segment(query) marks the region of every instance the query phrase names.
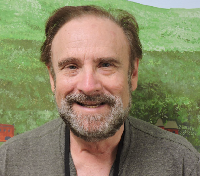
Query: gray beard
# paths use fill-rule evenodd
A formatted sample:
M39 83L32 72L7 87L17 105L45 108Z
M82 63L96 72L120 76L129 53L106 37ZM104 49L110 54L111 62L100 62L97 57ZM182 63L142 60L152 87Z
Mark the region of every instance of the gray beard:
M124 123L128 115L130 109L131 101L131 94L130 96L129 105L125 110L123 107L122 99L119 97L111 95L99 94L101 95L90 95L90 96L83 94L71 94L66 96L66 98L61 101L61 106L59 109L57 106L60 116L72 132L78 137L79 137L88 142L98 142L98 141L106 139L114 135ZM84 101L102 102L107 104L110 108L109 112L104 114L102 112L101 114L85 115L81 114L81 112L75 112L72 107L73 103L82 102L84 103Z

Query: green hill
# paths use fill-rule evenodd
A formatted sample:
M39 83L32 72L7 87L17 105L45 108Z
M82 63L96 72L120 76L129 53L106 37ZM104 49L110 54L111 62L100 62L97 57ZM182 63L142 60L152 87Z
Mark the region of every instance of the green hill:
M200 9L193 9L189 10L183 9L162 9L154 7L142 5L140 4L124 0L112 0L108 3L105 1L94 1L90 0L86 1L72 0L67 1L61 0L56 1L36 0L25 1L23 0L16 1L7 1L1 2L0 11L1 21L0 19L1 27L0 39L15 39L43 41L44 37L44 26L45 22L49 16L55 9L65 5L79 5L94 4L103 6L106 8L114 7L112 8L121 8L126 10L135 15L137 19L140 26L141 31L140 36L145 50L152 51L196 51L200 51L199 42L200 44L200 35L199 31L200 17Z

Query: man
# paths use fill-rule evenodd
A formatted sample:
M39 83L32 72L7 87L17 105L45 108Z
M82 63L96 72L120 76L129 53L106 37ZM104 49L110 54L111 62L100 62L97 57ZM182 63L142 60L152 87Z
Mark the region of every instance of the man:
M133 16L123 11L115 11L115 17L99 7L91 6L82 6L78 7L64 7L56 11L49 19L46 25L46 39L41 49L41 59L46 65L48 69L50 78L51 88L54 94L58 110L61 118L57 119L42 126L34 130L15 137L11 139L0 148L0 175L18 175L22 176L31 175L56 175L101 176L116 175L125 176L152 175L157 176L200 175L200 154L184 138L158 128L148 123L133 118L128 116L131 103L131 92L135 90L137 86L139 61L142 57L142 53L140 41L138 37L138 26Z

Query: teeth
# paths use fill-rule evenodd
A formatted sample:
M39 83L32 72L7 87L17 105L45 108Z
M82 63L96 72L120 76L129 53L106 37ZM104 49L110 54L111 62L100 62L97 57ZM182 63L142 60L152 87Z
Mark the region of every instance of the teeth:
M83 106L89 108L96 108L102 105L103 105L103 103L99 104L90 104L92 105L88 104L85 104L77 102L77 104L80 104L78 105Z
M84 107L91 108L96 108L100 105L92 106L84 105L86 106Z

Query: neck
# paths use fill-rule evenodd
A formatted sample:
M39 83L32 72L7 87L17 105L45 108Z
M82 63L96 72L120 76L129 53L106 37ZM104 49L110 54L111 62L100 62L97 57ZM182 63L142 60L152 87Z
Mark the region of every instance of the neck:
M109 175L112 166L115 160L117 153L118 145L121 139L124 129L124 125L122 125L115 135L104 140L103 140L96 142L87 142L80 138L76 136L70 131L70 148L72 157L77 173L77 175Z
M78 154L79 152L79 154L83 153L83 152L91 155L100 157L101 156L107 156L109 155L114 157L115 158L117 152L117 148L124 130L124 125L122 125L119 130L115 133L115 135L104 140L103 140L96 142L88 142L76 136L70 131L70 143L71 153Z

